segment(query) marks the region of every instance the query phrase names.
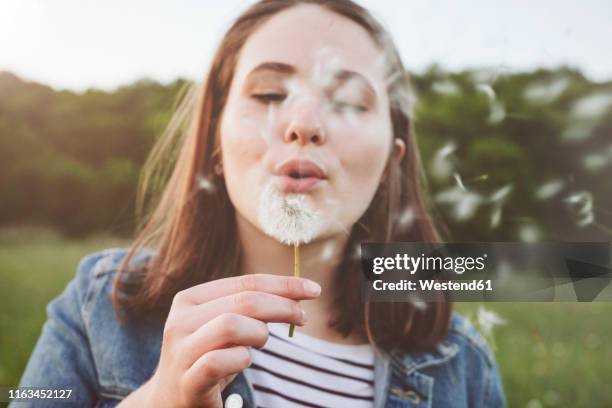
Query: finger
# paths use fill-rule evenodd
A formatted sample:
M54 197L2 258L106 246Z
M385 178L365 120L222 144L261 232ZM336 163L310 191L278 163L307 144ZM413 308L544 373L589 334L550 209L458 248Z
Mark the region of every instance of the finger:
M183 303L199 304L208 302L214 299L234 294L245 291L260 291L297 300L313 299L319 296L321 289L320 285L311 280L303 278L288 276L281 276L269 274L249 274L240 276L219 279L194 286L178 293L177 295Z
M251 362L251 357L247 347L241 346L228 347L230 348L213 350L203 355L184 373L183 380L187 392L192 395L199 395L204 394L212 388L225 377L231 375L238 373L248 367Z
M235 313L224 313L207 322L183 340L180 347L182 351L181 360L180 364L184 367L189 367L200 357L210 351L217 349L221 349L233 346L243 346L261 348L267 342L269 334L267 326L265 323L255 319Z
M295 324L301 326L306 322L305 313L298 302L281 296L260 292L246 291L232 295L226 296L201 304L181 309L181 316L176 318L181 322L185 334L192 333L207 322L224 313L236 313L265 322L282 322Z

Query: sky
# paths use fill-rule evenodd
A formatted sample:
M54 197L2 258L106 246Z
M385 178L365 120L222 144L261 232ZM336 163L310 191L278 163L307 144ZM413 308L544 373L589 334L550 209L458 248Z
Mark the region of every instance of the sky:
M234 17L253 1L247 0L127 0L0 0L0 70L8 70L25 79L45 83L57 89L83 90L92 87L109 90L142 78L150 78L166 84L180 76L201 81L217 44ZM408 70L419 73L435 62L448 71L484 67L508 71L529 70L538 67L554 67L569 65L580 69L591 79L597 81L612 80L612 2L608 0L557 1L545 0L508 0L504 1L476 0L466 2L450 0L357 0L373 12L391 32Z

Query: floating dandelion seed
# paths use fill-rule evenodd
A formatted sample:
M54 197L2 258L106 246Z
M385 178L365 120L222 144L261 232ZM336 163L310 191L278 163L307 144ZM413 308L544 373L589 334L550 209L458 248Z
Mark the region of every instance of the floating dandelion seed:
M496 124L500 123L504 120L506 116L506 111L505 106L502 102L496 101L491 104L489 117L488 118L488 123L492 124Z
M501 102L496 100L496 94L491 85L485 83L481 83L476 85L476 90L486 95L489 101L490 109L489 116L487 120L489 124L496 124L500 123L504 120L506 116L506 112L505 105Z
M304 95L304 92L300 84L294 79L286 80L285 79L284 83L287 90L287 96L282 102L282 106L289 106Z
M572 123L569 127L565 129L561 135L561 138L569 142L576 142L583 141L591 137L594 129L597 124L594 120L577 120L572 122Z
M545 104L553 102L555 100L567 89L570 84L570 80L568 78L563 77L554 79L551 81L537 82L528 86L523 93L524 98L532 102Z
M411 207L406 207L401 213L399 216L398 221L399 226L402 231L404 231L411 226L414 222L415 218L416 218L414 209Z
M510 184L509 184L497 190L493 193L491 194L490 199L489 197L490 202L497 203L502 203L507 199L513 188L514 187Z
M490 102L491 102L495 101L496 97L495 91L493 89L490 84L485 84L481 83L481 84L476 85L476 90L486 95Z
M198 175L197 178L197 186L200 190L201 189L210 194L212 194L216 193L216 187L213 182L209 177L201 176L203 175Z
M474 84L486 84L491 85L495 83L503 71L509 71L508 67L501 64L496 67L492 68L487 68L477 69L471 72L470 75L471 79Z
M532 224L522 225L519 229L519 239L524 242L535 242L539 241L541 237L541 233L539 228Z
M491 221L490 224L491 228L497 228L501 222L502 214L502 209L509 195L512 190L512 185L507 185L492 193L488 200L492 205Z
M389 93L390 105L394 108L399 110L405 114L410 117L414 117L414 106L416 105L417 99L416 95L408 84L405 81L403 85L397 86L392 87Z
M571 142L582 141L592 136L595 128L603 118L606 113L612 108L612 92L597 92L580 99L573 104L571 114L571 124L561 135L563 139Z
M454 173L453 176L453 177L455 180L456 184L461 190L466 191L468 191L467 190L463 182L461 177L458 173Z
M480 305L477 311L476 322L479 328L482 332L485 337L491 337L494 329L498 326L504 325L508 322L504 319L497 313L491 310L489 310L481 306Z
M581 191L570 195L564 199L576 213L577 217L576 224L580 227L585 227L589 225L593 224L594 220L593 207L593 196L590 192L586 191Z
M541 402L537 399L532 399L528 401L526 405L526 408L542 408L543 406ZM543 367L542 367L544 372L546 369Z
M596 154L590 154L583 157L583 165L586 170L590 172L596 172L606 167L610 163L611 159L608 155Z
M351 259L356 260L360 260L361 258L361 245L359 244L355 244L351 255Z
M458 221L464 221L473 217L478 207L486 201L482 196L476 193L463 189L458 186L440 192L436 196L436 201L442 203L451 204L453 207L450 214Z
M418 300L410 300L410 305L411 303L416 310L422 311L426 310L427 306L427 304L425 301L416 299Z
M444 180L449 178L453 174L454 164L451 159L451 155L456 151L457 147L454 142L450 142L445 145L436 152L433 158L431 165L431 171L433 176L439 180Z
M447 80L437 81L433 84L431 89L435 92L440 94L449 96L452 95L456 95L460 93L460 90L456 83L450 80L446 79Z
M404 79L404 75L405 74L400 71L395 71L385 79L385 88L389 88L390 87L397 81Z
M610 146L607 151L600 153L595 153L587 155L583 159L583 165L587 171L592 172L597 172L612 164L612 146Z
M612 106L612 92L597 92L582 98L575 102L572 107L572 111L571 113L573 117L597 119L606 114Z
M536 199L541 200L546 200L552 198L562 191L565 185L562 180L552 180L548 182L543 184L536 190L535 195Z
M330 46L327 46L320 49L315 56L315 64L312 73L312 78L313 82L325 88L334 82L336 72L339 70L341 64L341 60L338 53Z
M490 227L493 229L497 228L500 225L502 216L502 210L501 206L494 206L491 214Z
M334 243L330 241L330 242L326 243L321 254L321 260L323 261L327 261L331 260L336 252L336 248Z

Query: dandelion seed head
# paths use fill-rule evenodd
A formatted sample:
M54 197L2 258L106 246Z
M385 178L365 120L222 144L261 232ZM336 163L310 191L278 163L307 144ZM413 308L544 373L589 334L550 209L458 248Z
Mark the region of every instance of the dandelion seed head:
M271 181L265 185L260 194L257 215L258 221L264 232L268 235L287 245L307 243L314 239L321 229L321 217L318 211L309 203L307 194L283 194L276 189Z

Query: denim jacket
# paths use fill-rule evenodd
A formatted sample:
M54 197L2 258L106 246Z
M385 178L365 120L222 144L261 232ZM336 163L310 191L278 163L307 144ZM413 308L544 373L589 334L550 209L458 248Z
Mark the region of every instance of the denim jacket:
M50 399L23 403L12 403L11 407L79 406L112 407L145 382L154 374L160 355L164 322L119 325L109 298L117 266L128 251L124 249L110 249L86 256L80 261L76 275L61 294L47 305L48 318L21 379L20 387L43 387L47 389L73 389L70 403ZM391 350L376 357L374 373L374 408L443 407L504 407L505 403L499 372L493 355L483 338L468 321L457 313L453 313L448 336L431 352L408 353ZM241 372L222 392L224 402L231 395L233 400L242 400L242 408L255 408L254 392L245 375ZM146 262L153 252L140 250L133 259L132 263Z

